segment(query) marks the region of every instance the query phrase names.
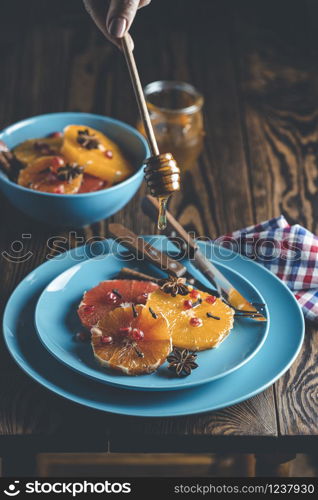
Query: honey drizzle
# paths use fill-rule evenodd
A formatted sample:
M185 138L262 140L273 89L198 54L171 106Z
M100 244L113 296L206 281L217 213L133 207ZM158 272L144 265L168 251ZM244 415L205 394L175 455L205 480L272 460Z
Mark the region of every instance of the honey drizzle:
M167 207L168 197L160 197L158 198L159 206L159 210L158 217L157 226L159 230L164 230L167 226L167 219L166 215Z

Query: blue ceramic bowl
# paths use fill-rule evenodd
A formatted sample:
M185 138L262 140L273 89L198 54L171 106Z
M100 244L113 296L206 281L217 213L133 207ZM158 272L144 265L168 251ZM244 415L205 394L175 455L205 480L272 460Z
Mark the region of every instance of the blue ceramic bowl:
M69 195L38 192L18 185L8 179L4 173L0 170L0 190L14 206L29 216L42 222L57 225L78 227L90 224L113 215L127 204L137 191L143 180L143 165L146 158L149 154L148 146L143 136L132 127L120 121L103 116L87 113L66 112L41 115L24 120L8 127L0 133L0 138L11 148L28 139L46 136L55 131L62 131L64 127L70 124L86 125L106 133L111 139L117 143L132 161L136 170L135 174L117 185L104 190L88 193Z

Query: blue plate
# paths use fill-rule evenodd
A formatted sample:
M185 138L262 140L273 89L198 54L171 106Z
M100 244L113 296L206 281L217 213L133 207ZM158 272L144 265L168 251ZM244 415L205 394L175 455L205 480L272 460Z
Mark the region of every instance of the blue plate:
M39 340L34 327L34 314L37 301L45 286L56 276L74 265L74 260L80 262L109 251L109 242L105 240L94 245L94 253L90 247L81 247L65 253L43 264L31 273L20 283L11 296L6 307L4 317L4 335L7 346L18 365L34 379L47 388L70 400L97 409L118 414L147 417L168 417L200 413L220 409L243 401L261 392L271 385L291 366L301 347L304 335L304 322L302 313L294 297L284 284L263 267L228 250L223 249L221 257L216 246L200 243L201 248L213 257L214 262L223 264L226 259L228 267L245 276L259 290L267 304L271 321L268 335L263 346L252 360L236 372L212 382L186 390L154 392L134 391L107 386L80 375L64 366L48 353ZM155 246L163 242L162 238L156 238Z
M139 390L174 390L192 387L211 381L226 375L237 369L252 358L264 343L268 330L269 322L256 322L249 319L243 319L235 320L233 329L230 334L217 349L212 349L199 353L197 359L199 366L189 377L181 378L176 377L168 369L167 363L161 366L155 373L136 377L129 376L99 367L94 357L89 343L84 344L74 341L74 334L82 329L77 313L77 308L85 291L95 286L104 280L112 279L116 277L121 268L127 266L137 270L138 260L127 262L124 256L110 253L102 258L97 257L81 263L74 266L58 276L47 286L40 297L36 308L35 319L37 330L41 340L47 349L58 359L70 367L85 375L114 386ZM242 294L251 302L263 303L264 299L251 284L238 274L227 267L217 264L221 271ZM142 271L151 274L150 267L145 261L142 265ZM209 325L213 328L213 322Z

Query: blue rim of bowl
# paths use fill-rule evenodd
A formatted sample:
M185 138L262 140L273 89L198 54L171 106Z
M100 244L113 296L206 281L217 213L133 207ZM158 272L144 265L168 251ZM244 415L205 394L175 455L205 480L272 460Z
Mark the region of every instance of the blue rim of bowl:
M145 148L145 159L151 154L146 140L138 130L126 123L116 119L101 115L90 113L75 112L69 111L70 112L48 113L27 118L8 126L0 132L0 139L2 139L4 134L9 134L19 128L35 120L43 117L64 116L68 114L81 115L85 118L86 117L101 119L109 123L113 123L117 125L122 126L138 138ZM76 193L76 198L81 197L96 196L115 191L121 187L127 185L138 177L144 167L144 163L143 163L134 174L127 179L109 188L87 193ZM63 194L43 192L29 189L12 181L4 174L0 176L6 183L15 187L20 190L40 196L60 197L64 199L67 198L74 198L74 194Z

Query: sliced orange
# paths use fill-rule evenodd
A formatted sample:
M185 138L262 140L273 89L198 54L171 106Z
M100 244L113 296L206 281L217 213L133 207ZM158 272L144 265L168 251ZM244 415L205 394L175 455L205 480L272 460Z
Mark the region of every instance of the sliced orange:
M145 304L149 293L159 288L156 284L151 282L134 280L111 280L104 281L84 294L83 298L78 310L78 314L82 323L85 327L90 328L95 325L102 317L115 308L124 303Z
M229 293L228 298L229 302L237 309L240 311L252 311L256 313L258 313L257 309L242 296L237 290L233 289L231 289ZM259 317L255 317L254 320L267 322L265 321L267 321L265 316L261 316Z
M35 190L59 194L73 194L78 192L82 181L83 175L81 174L74 178L68 181L60 181L54 171L56 169L56 165L62 158L55 156L44 156L39 158L38 158L31 163L25 168L20 171L18 179L18 184Z
M80 188L79 193L87 193L96 191L107 188L108 187L107 182L103 180L93 176L84 173L83 177L83 181Z
M160 312L167 318L169 325L169 329L172 336L172 341L174 346L191 350L198 351L216 347L226 338L233 326L233 321L234 311L221 300L201 291L193 290L186 296L178 295L174 297L158 288L149 297L147 304L156 314ZM203 302L198 303L199 299Z
M118 145L113 142L112 140L102 133L92 128L86 126L70 125L64 129L64 139L62 149L62 153L69 163L77 163L85 167L85 173L96 177L106 181L108 187L125 179L133 173L133 168L131 164L125 157ZM89 149L78 142L79 133L85 133L90 137L96 141L96 146Z
M59 154L63 140L61 135L57 137L49 137L41 139L32 139L25 141L17 146L13 151L17 159L26 166L33 162L40 157L46 156L55 155Z
M165 362L166 358L171 351L171 337L168 328L167 321L160 312L155 318L149 310L147 306L138 305L133 308L131 306L119 307L105 315L91 331L91 343L95 357L102 366L117 370L129 375L138 375L151 373L156 370L159 366Z

